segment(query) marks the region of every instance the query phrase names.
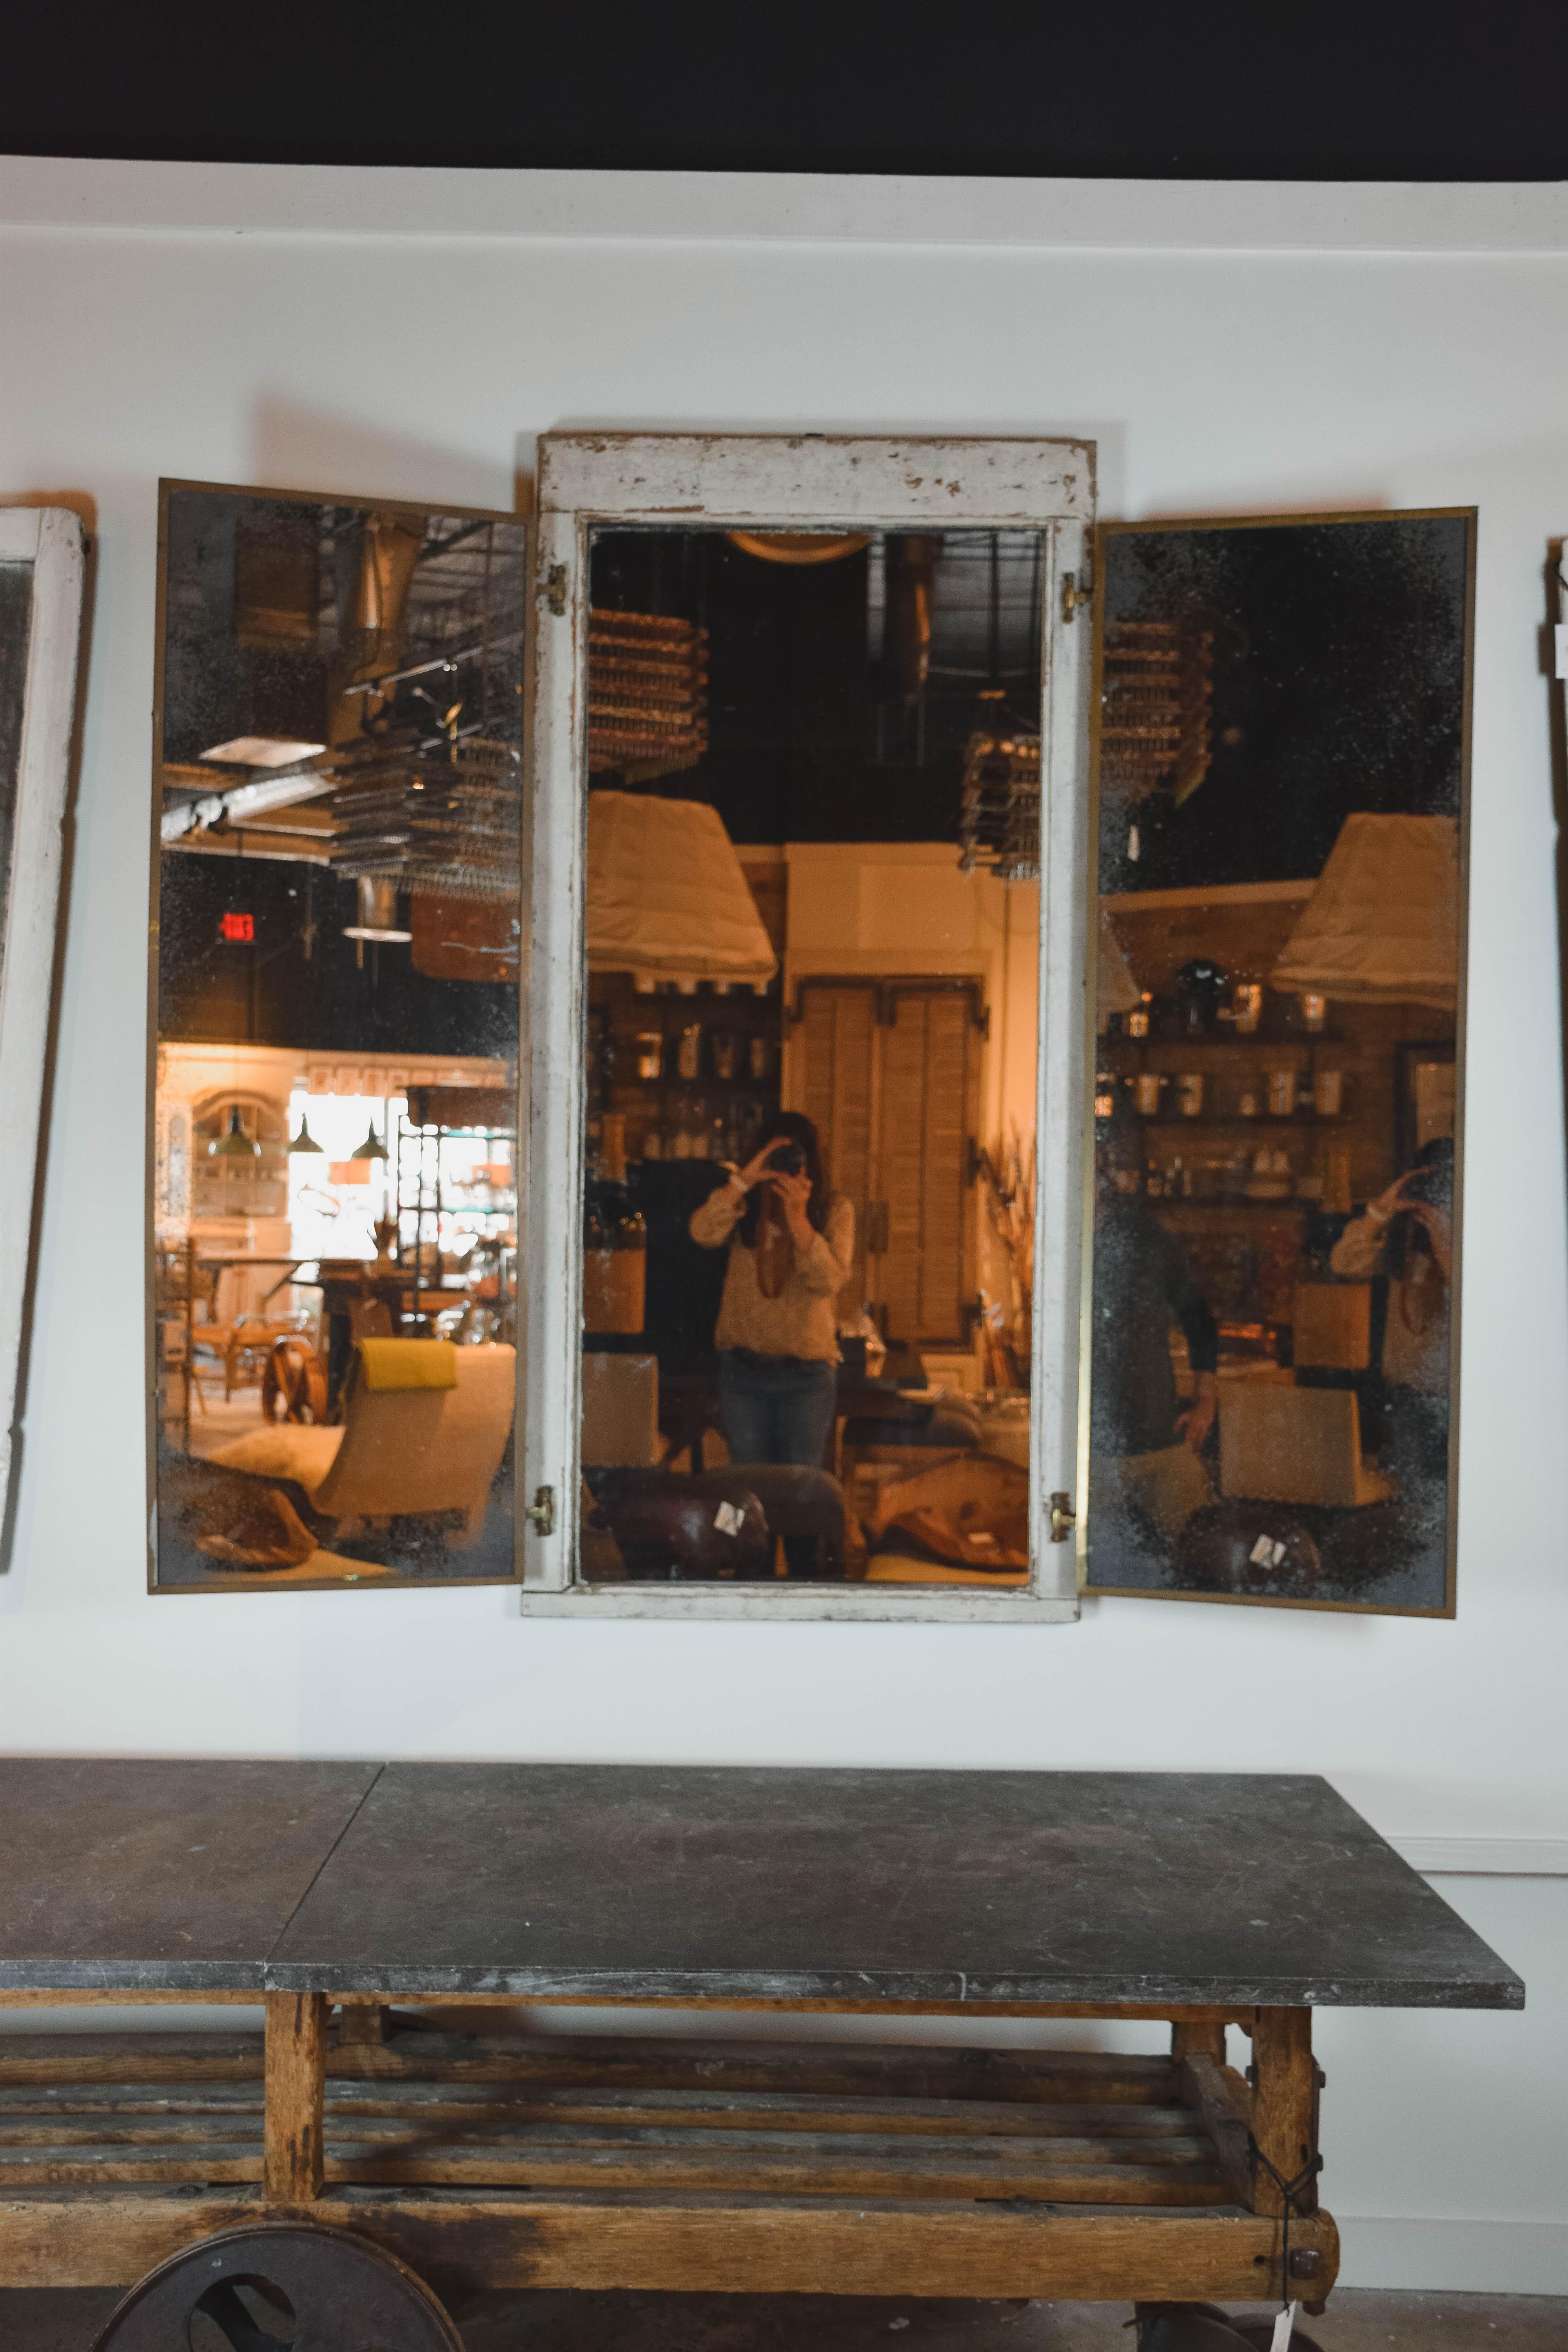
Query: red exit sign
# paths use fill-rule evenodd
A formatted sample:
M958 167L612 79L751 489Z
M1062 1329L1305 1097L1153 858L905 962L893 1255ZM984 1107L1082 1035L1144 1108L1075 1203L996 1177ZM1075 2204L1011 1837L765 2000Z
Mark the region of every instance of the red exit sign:
M225 912L220 918L220 936L225 941L233 943L252 942L255 937L254 918L250 912Z

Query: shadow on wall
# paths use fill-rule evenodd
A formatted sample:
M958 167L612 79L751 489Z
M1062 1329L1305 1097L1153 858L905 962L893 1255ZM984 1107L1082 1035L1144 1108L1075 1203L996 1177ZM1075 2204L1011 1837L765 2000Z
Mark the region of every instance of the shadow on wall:
M1542 667L1548 683L1552 809L1558 830L1556 888L1560 952L1559 985L1563 1062L1565 1119L1568 1123L1568 957L1563 956L1561 944L1568 936L1568 681L1556 682L1555 630L1568 622L1568 541L1557 540L1548 542L1545 568L1546 623L1542 640Z
M507 510L520 493L516 477L509 480L505 462L484 463L470 451L438 447L416 439L367 428L357 419L270 397L257 404L249 478L253 482L329 498L416 500L437 509L446 505Z

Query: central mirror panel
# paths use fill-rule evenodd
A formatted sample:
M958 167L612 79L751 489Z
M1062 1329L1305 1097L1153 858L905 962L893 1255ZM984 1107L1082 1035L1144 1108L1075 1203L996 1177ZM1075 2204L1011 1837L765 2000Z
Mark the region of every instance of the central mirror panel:
M153 1192L155 1570L159 1586L205 1589L510 1578L517 1572L514 1477L522 692L528 551L523 525L502 518L175 484L164 486L156 796L160 832Z
M994 1590L1027 1584L1039 920L1042 531L1025 529L833 532L601 527L591 535L587 670L585 1162L583 1300L583 1576L591 1582L869 1582Z

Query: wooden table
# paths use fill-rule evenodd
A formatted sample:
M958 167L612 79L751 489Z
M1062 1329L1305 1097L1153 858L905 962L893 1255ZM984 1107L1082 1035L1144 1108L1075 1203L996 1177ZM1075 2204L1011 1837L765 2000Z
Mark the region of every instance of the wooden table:
M449 2293L489 2284L1064 2297L1263 2299L1289 2292L1320 2305L1337 2272L1337 2231L1316 2198L1319 2083L1310 2031L1315 2006L1519 2008L1521 1982L1320 1778L1293 1776L52 1760L0 1761L0 2003L266 2002L260 2034L18 2036L0 2045L0 2286L119 2284L217 2230L282 2216L353 2228ZM733 2012L1161 2019L1172 2029L1163 2054L424 2032L422 2009L522 2004L651 2004ZM1226 2064L1226 2025L1251 2037L1249 2080Z

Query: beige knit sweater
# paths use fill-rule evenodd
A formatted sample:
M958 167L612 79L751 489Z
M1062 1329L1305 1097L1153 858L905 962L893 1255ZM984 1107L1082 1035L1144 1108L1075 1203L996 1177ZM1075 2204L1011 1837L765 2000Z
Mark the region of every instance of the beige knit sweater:
M689 1228L694 1242L711 1249L731 1243L725 1284L715 1335L718 1349L742 1348L762 1354L838 1362L836 1298L850 1275L854 1253L855 1217L852 1203L836 1195L830 1202L825 1233L814 1233L808 1247L797 1248L793 1269L779 1297L768 1299L758 1286L754 1251L732 1235L745 1207L745 1197L733 1184L721 1187L691 1214Z

